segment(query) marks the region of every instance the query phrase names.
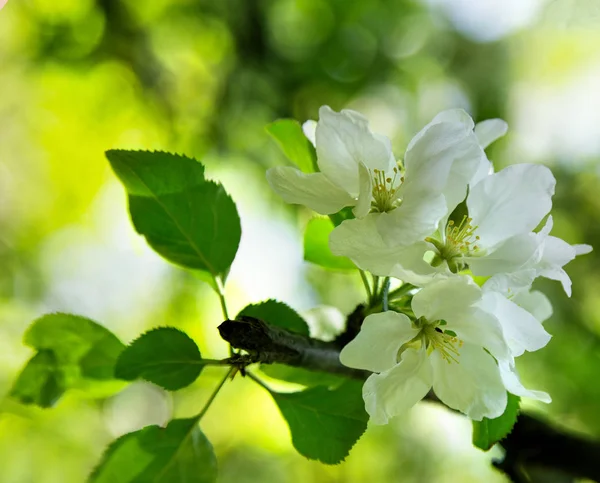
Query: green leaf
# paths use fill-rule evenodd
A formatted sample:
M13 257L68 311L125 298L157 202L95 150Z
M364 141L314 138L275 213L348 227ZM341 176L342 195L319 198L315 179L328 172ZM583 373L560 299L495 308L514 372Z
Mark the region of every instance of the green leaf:
M87 318L68 314L56 313L43 316L31 325L24 336L24 343L38 351L27 364L17 379L11 391L11 395L23 403L48 407L54 404L67 389L80 386L84 380L104 381L113 379L115 363L124 346L115 335L102 326Z
M305 320L293 309L284 303L271 299L258 304L252 304L247 306L240 312L236 318L243 316L248 316L260 319L272 325L280 327L308 336L309 334L309 328Z
M287 158L299 167L301 171L308 173L315 172L316 156L314 148L304 134L301 126L296 120L290 119L280 119L266 126L266 130L277 143Z
M520 397L507 392L508 398L508 402L504 413L497 418L491 419L485 418L481 421L473 421L473 445L485 451L489 450L494 444L500 441L504 438L511 432L514 425L516 423L519 411Z
M345 207L337 213L328 215L330 220L331 220L335 227L339 226L343 221L350 219L354 219L353 208L351 207Z
M334 230L334 226L330 219L326 218L314 218L309 221L304 236L304 258L305 260L316 264L325 268L346 270L347 269L356 269L356 267L349 258L332 255L328 242L330 233Z
M168 390L174 391L187 386L194 382L200 374L204 366L200 352L195 342L185 333L175 328L169 327L164 327L151 330L134 341L123 351L118 359L115 370L116 377L129 381L141 378L156 384Z
M217 463L212 446L197 424L197 418L181 419L171 421L166 428L150 426L136 432L124 435L110 445L103 456L101 461L89 478L90 483L214 483L217 477Z
M187 268L207 271L214 277L225 278L235 257L241 236L240 221L235 204L221 185L203 178L204 168L195 160L162 152L126 151L108 151L107 156L113 168L125 186L129 196L129 209L136 231L144 236L151 247L162 256L173 263Z
M12 389L11 395L24 404L34 404L45 408L54 405L64 392L66 387L54 354L52 351L42 350L35 355L27 364L19 376Z
M106 155L115 173L124 185L128 193L136 196L151 197L180 192L204 183L204 166L196 160L180 155L163 152L116 150L108 150Z
M290 429L293 444L299 453L310 459L315 459L327 464L336 464L344 460L353 446L366 430L368 418L362 397L362 383L357 381L347 381L336 389L330 390L325 387L317 387L294 393L271 393Z

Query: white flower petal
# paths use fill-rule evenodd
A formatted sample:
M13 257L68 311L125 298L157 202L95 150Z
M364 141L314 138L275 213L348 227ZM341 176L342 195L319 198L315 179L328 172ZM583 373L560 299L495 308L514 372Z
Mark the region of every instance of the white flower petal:
M443 193L446 199L448 210L451 213L457 205L465 199L467 195L467 186L482 168L482 165L489 169L489 163L482 148L479 146L475 135L471 133L457 148L456 154L457 158L453 163Z
M527 293L537 275L536 269L526 269L511 273L502 273L494 275L485 282L482 288L485 291L491 291L500 293L506 297L509 297L519 293Z
M572 293L572 282L569 276L563 268L557 267L551 267L539 271L539 275L552 280L559 281L568 297L571 297Z
M486 158L472 129L472 119L463 111L446 111L439 115L413 138L406 152L405 159L405 186L416 185L417 190L427 189L436 193L444 193L449 213L453 210L455 206L465 198L468 184Z
M507 363L500 361L498 365L503 382L507 390L516 396L527 397L535 399L545 403L549 403L552 401L550 396L545 392L526 389L522 384L514 367Z
M572 245L575 250L577 256L581 255L588 254L594 249L591 245L583 244L575 244L577 245Z
M504 120L495 118L497 119L490 119L477 123L474 129L476 135L482 148L487 148L492 143L505 135L508 129L508 125Z
M359 190L358 201L353 211L356 218L363 218L370 212L371 206L373 183L372 176L365 164L361 162L359 164Z
M573 260L577 254L575 248L563 240L553 236L546 236L544 248L541 263L542 267L556 266L561 267Z
M478 226L476 233L481 239L481 245L485 247L491 247L513 236L531 232L548 212L551 207L551 198L554 193L555 180L549 169L545 166L528 164L520 164L510 166L497 173L488 176L471 188L467 201L469 215L472 219L472 225Z
M453 108L441 112L436 115L431 122L430 125L439 123L444 122L457 122L463 124L466 130L474 130L474 122L470 115L464 110L459 108Z
M481 299L482 294L481 290L470 277L464 276L455 276L447 279L433 282L427 285L413 297L411 305L416 317L424 317L430 321L446 319L450 316L461 317L470 307Z
M383 213L377 219L377 229L387 246L406 246L422 240L426 237L434 233L440 220L447 214L446 202L443 195L424 191L420 192L411 191L406 193L401 205L389 213Z
M377 225L377 218L386 214L370 214L364 218L360 219L346 220L333 230L329 237L329 246L333 254L337 256L345 256L353 260L358 267L380 276L388 276L399 257L402 247L390 247L385 244L378 232Z
M361 115L353 111L344 110L338 114L326 106L322 106L319 112L319 121L316 128L316 147L319 170L340 187L344 189L354 197L358 196L359 188L359 177L358 166L361 161L371 170L379 169L389 173L396 164L391 151L391 145L388 139L382 136L376 136L370 131L367 120Z
M476 172L473 176L469 184L473 186L479 182L486 177L494 173L494 168L492 162L486 158L481 158L480 162Z
M305 136L306 136L313 146L316 146L316 132L317 122L313 120L307 120L302 126L303 131Z
M484 292L482 301L480 307L487 312L494 314L501 324L505 338L509 346L514 357L518 357L526 351L535 351L545 346L549 341L551 337L545 330L540 322L530 313L526 310L520 307L500 294L493 292Z
M380 276L392 276L416 285L421 285L427 283L436 275L452 275L446 266L432 267L422 258L430 248L428 243L420 242L412 245L391 247L386 244L379 233L379 218L389 216L385 213L379 214L372 213L361 219L346 220L333 230L329 238L329 247L334 255L349 257L359 268Z
M567 295L571 297L571 287L572 283L569 276L562 267L571 261L577 256L577 252L575 248L563 240L559 238L551 236L547 236L544 241L544 247L541 261L537 266L539 275L550 279L560 281Z
M357 336L343 348L340 354L340 362L349 367L368 370L375 372L383 372L395 366L398 362L397 358L400 347L418 335L418 329L412 327L412 323L406 315L391 311L373 314L366 317Z
M460 340L485 348L498 360L512 360L511 352L505 340L502 328L499 322L495 316L476 307L468 310L464 310L460 316L452 314L445 317L448 325L442 328L454 331Z
M482 245L480 255L465 257L467 264L475 276L488 276L497 274L514 272L525 269L532 266L540 260L543 250L543 242L533 234L528 233L513 236L503 241L498 245L486 250L483 239L477 243ZM479 235L479 229L475 231Z
M408 410L424 397L432 387L432 370L424 350L408 349L403 352L401 362L389 370L380 374L373 374L368 378L363 387L363 395L366 410L369 414L374 424L382 425L387 423L389 419Z
M424 241L405 247L396 254L396 263L391 269L389 276L399 279L416 286L424 286L435 280L440 280L456 276L448 269L447 264L442 264L434 268L424 260L429 255L433 256L430 245Z
M567 295L571 296L571 279L562 267L574 259L578 255L589 253L593 247L586 245L571 245L558 237L548 236L553 224L552 217L549 216L546 224L542 230L534 236L540 241L541 253L541 258L537 263L532 265L538 270L538 275L555 280L560 281Z
M553 219L552 215L548 215L546 222L540 231L538 235L541 237L546 237L551 231L553 227Z
M415 144L420 141L427 131L433 126L442 123L456 123L461 124L465 133L474 130L474 123L470 115L461 109L449 109L439 113L434 117L430 123L429 123L411 139L407 148L407 151L412 149Z
M498 367L492 356L476 345L465 343L459 350L458 362L448 362L441 357L439 351L435 350L431 353L430 358L434 373L433 390L442 402L454 409L461 411L473 420L480 420L484 417L491 418L496 418L504 412L507 402L507 396Z
M446 186L450 172L454 163L472 165L472 170L467 182L476 170L480 159L484 155L473 132L465 127L462 123L454 122L442 122L428 125L413 138L406 152L404 162L406 170L405 175L405 183L416 183L419 189L427 188L435 192L442 192ZM476 155L473 160L472 148Z
M546 295L539 291L533 290L535 291L524 291L517 294L512 298L512 301L533 315L538 321L542 323L546 320L551 317L553 313L553 309L550 301Z
M304 205L321 214L334 214L346 206L354 205L355 201L350 195L329 181L323 173L304 173L295 167L281 167L270 168L267 172L267 179L272 189L288 203Z

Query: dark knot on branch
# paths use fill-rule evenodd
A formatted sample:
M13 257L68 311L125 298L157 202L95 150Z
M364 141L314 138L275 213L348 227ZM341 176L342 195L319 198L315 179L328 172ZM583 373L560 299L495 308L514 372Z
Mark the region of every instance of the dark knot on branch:
M226 320L218 328L222 338L230 343L232 347L246 351L253 362L269 363L280 363L312 370L342 375L358 379L366 379L370 373L366 371L354 369L342 365L339 359L340 346L335 342L325 342L269 324L257 318L242 315L239 320Z

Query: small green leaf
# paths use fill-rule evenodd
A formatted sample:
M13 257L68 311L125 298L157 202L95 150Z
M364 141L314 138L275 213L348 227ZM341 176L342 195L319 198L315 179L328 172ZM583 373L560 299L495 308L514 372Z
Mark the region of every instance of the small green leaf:
M240 221L235 204L220 184L204 180L204 167L195 160L162 152L128 151L108 151L107 156L115 172L124 184L129 196L129 209L136 231L144 236L151 247L162 256L173 263L187 268L207 271L214 277L225 279L237 251L241 235Z
M317 387L294 393L271 393L290 429L293 444L299 453L310 459L315 459L327 464L336 464L344 460L354 445L366 430L368 418L362 397L362 383L357 381L347 381L336 389L331 390L325 387Z
M304 258L305 260L316 264L325 268L346 270L349 269L356 269L356 267L348 258L333 255L329 247L329 236L335 227L329 218L314 218L309 221L304 236Z
M328 215L330 220L331 220L335 227L339 226L343 221L350 219L354 219L353 208L351 207L345 207L337 213Z
M102 326L86 318L68 314L57 313L43 316L31 325L24 336L24 343L38 351L27 364L17 379L11 391L11 395L23 403L48 407L54 404L67 389L80 386L84 380L103 381L113 379L115 363L124 346L115 335Z
M316 171L315 167L316 163L316 155L313 147L304 134L301 126L296 120L290 119L280 119L266 126L266 130L277 143L287 158L299 167L301 171L308 173Z
M284 303L271 299L258 304L252 304L247 306L240 312L236 318L243 316L248 316L260 319L272 325L280 327L305 335L309 336L309 328L305 320L293 309Z
M473 421L473 445L485 451L489 450L494 444L500 441L510 433L517 420L519 411L520 397L507 392L508 398L508 402L504 413L497 418L491 419L485 418L481 421Z
M200 352L195 342L185 333L175 328L169 327L162 327L147 332L134 341L123 351L118 359L115 370L116 377L129 381L141 378L156 384L168 390L174 391L187 386L194 382L200 374L204 366Z
M197 424L197 418L172 420L166 428L155 426L149 426L138 431L124 435L115 441L108 447L99 464L88 479L89 483L211 483L217 480L217 463L212 446Z
M35 355L27 364L20 374L11 391L11 395L24 404L34 404L44 408L50 407L55 404L66 390L65 384L60 369L53 351L47 350L42 350Z

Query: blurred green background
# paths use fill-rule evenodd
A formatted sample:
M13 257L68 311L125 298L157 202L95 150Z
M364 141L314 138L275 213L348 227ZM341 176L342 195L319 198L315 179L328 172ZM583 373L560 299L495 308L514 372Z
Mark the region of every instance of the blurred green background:
M221 180L238 204L243 226L242 242L229 279L228 298L232 314L250 302L276 297L302 312L324 303L348 314L362 298L359 275L326 271L303 262L301 235L310 213L283 204L267 187L264 170L285 161L263 127L280 117L316 118L319 105L359 110L371 120L373 129L391 137L399 158L412 135L443 108L464 107L478 120L499 116L509 121L510 133L488 151L498 168L511 163L540 162L550 166L558 179L554 208L555 234L572 243L600 244L600 189L600 2L596 0L367 0L10 0L0 12L0 446L0 481L4 483L66 483L83 481L109 442L123 433L197 412L224 370L210 366L193 386L172 395L149 384L135 383L119 391L72 391L51 410L22 406L5 397L18 372L33 352L22 345L21 336L31 321L47 311L67 311L90 317L106 325L126 342L155 325L174 325L193 335L206 357L224 357L228 351L215 328L223 320L215 295L195 277L164 262L136 236L126 213L126 197L102 154L109 148L163 149L185 153L205 162L209 176ZM500 449L485 454L471 447L469 421L425 402L387 427L370 427L344 464L331 467L308 461L294 451L285 425L270 397L250 381L239 378L225 388L201 424L215 447L220 466L219 482L506 482L489 464ZM518 360L524 382L553 395L552 405L524 404L529 410L546 415L555 425L600 438L600 292L599 254L597 250L566 267L574 282L573 298L567 299L558 283L543 280L535 285L551 298L555 314L545 325L554 338L546 349Z

